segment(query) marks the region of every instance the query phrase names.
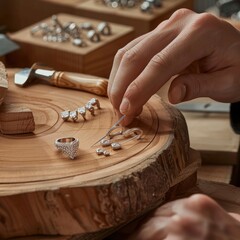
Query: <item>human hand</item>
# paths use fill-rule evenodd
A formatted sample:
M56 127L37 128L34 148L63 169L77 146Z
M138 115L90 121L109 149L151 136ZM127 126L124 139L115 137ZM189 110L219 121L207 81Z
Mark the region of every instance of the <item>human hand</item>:
M238 240L240 235L240 215L236 215L236 219L224 210L214 201L205 195L200 194L196 194L191 197L170 202L160 207L151 215L147 221L139 225L138 229L129 237L125 237L126 240L203 240Z
M154 30L134 40L123 48L119 50L115 57L109 81L108 92L109 99L118 113L126 115L124 125L129 124L135 116L140 114L143 106L153 94L157 92L171 77L177 76L173 81L169 89L169 101L174 104L195 98L206 96L218 101L225 102L234 102L240 100L240 32L223 20L219 19L208 13L198 14L186 9L180 9L173 14L169 19L163 22ZM186 72L185 70L195 61L198 66L198 72Z

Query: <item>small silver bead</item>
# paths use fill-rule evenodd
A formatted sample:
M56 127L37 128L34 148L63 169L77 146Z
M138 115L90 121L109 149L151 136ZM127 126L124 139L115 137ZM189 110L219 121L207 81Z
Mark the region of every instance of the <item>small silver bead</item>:
M103 152L104 157L105 156L110 156L110 152L106 150Z
M103 155L105 150L100 148L97 148L96 151L97 155Z
M100 143L103 147L110 146L111 145L111 141L108 139L102 139L100 142Z
M118 150L122 148L120 143L115 142L111 144L112 149L114 150Z

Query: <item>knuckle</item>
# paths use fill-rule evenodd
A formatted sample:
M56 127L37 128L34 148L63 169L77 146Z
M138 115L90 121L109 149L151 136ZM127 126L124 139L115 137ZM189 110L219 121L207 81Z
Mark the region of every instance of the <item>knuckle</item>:
M131 64L136 62L137 60L136 61L137 57L137 52L136 50L132 48L132 49L129 50L125 52L125 54L123 56L122 61L126 64Z
M115 59L120 60L122 59L127 50L124 48L122 48L118 50L115 56Z
M166 55L168 55L163 51L157 54L152 58L150 62L150 66L154 68L167 67L169 66L169 60L168 60Z
M171 15L170 20L177 20L182 18L188 16L188 15L193 13L194 12L188 9L182 8L177 10Z
M198 14L194 21L193 20L192 27L194 27L196 29L200 29L202 30L206 28L207 26L208 28L208 29L212 26L216 24L218 21L216 17L209 13L200 13L202 14Z

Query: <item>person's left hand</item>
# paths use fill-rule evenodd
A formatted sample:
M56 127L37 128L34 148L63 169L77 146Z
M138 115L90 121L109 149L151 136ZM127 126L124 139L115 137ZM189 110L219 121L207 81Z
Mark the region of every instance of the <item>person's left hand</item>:
M205 240L240 240L240 215L232 215L228 213L223 209L212 199L202 194L195 194L188 198L177 200L166 204L158 208L145 222L140 224L137 229L130 237L124 238L128 240Z

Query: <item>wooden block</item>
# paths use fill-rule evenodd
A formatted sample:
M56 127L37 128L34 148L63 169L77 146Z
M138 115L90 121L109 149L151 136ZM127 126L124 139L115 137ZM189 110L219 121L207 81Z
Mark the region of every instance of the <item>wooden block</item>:
M110 23L112 30L112 35L108 36L101 36L102 40L97 43L93 43L86 39L88 46L86 47L80 47L74 46L71 42L59 43L47 42L42 39L42 37L33 37L30 33L31 26L20 31L10 35L10 38L18 43L21 48L20 50L8 55L7 60L10 65L23 67L30 66L35 62L41 62L52 67L56 70L60 70L85 73L97 76L108 77L112 66L113 59L118 49L123 46L133 38L133 29L131 27ZM64 14L59 14L58 17L60 21L64 23L72 21L77 23L88 22L92 23L96 27L100 22L92 19L88 19ZM50 22L50 18L42 21L46 22Z
M110 126L117 120L109 100L105 97L98 97L101 104L101 109L97 110L95 116L87 115L87 120L65 122L58 116L63 109L75 109L86 104L88 100L96 95L88 93L42 85L31 85L26 89L15 86L12 81L8 81L11 89L5 100L23 104L30 108L34 108L36 127L34 136L20 136L12 138L0 136L0 157L1 161L0 188L0 200L1 210L4 214L4 225L0 225L0 239L21 237L25 239L39 235L43 237L54 236L62 237L69 236L79 239L101 239L116 229L164 202L166 195L170 189L196 173L199 162L197 158L191 159L186 124L183 117L176 109L165 103L155 94L144 107L140 117L134 121L131 127L140 127L144 133L142 140L130 141L124 144L122 150L112 151L109 157L95 155L95 147L89 147L107 132ZM71 160L56 150L54 143L57 138L70 136L80 139L79 151L75 160ZM185 185L185 190L196 182L190 181L189 185Z
M3 104L0 108L0 133L10 135L14 134L32 133L35 129L35 124L33 115L32 111L28 108L20 105L18 104Z
M8 87L8 83L6 70L4 65L1 61L0 63L0 106L3 103L5 95L6 95Z

